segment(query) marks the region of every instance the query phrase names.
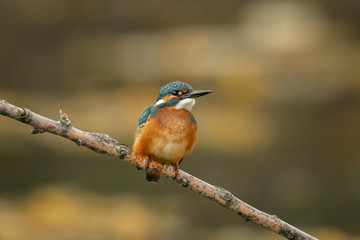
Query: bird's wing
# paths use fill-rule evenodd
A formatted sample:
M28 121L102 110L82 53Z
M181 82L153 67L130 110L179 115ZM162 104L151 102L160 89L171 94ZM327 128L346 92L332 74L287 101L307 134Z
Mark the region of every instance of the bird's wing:
M158 109L159 108L155 105L149 105L141 112L140 117L138 121L138 128L141 128L144 123L148 120L149 116L153 117L151 118L155 117Z

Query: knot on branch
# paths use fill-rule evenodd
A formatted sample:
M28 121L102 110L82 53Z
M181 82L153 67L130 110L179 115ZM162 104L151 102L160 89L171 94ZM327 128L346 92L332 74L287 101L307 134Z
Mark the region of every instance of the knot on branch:
M231 192L221 187L217 186L217 190L218 189L220 193L219 197L223 200L225 201L226 205L231 205L233 201L234 196L233 195Z
M118 151L120 159L123 159L127 156L128 152L126 148L122 147L118 150Z
M31 130L30 134L35 135L36 134L43 133L46 131L44 129L36 128L35 128Z
M245 214L240 211L239 210L238 215L240 216L245 220L243 221L247 222L251 220L251 217L249 215Z
M17 112L17 119L22 122L25 123L29 123L31 120L31 111L29 109L23 108L19 108Z
M286 238L291 240L292 239L297 239L297 234L293 231L290 229L283 229L285 230L280 230L279 234L285 236Z
M181 186L185 187L186 188L190 185L190 181L189 180L185 178L181 178L179 182Z
M60 125L66 128L67 129L71 127L71 122L67 114L60 109Z

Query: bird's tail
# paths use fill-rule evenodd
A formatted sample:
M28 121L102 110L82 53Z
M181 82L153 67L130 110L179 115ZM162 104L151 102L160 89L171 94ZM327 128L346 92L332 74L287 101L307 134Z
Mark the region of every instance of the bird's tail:
M160 178L160 174L152 170L147 170L146 175L146 179L148 182L152 182L156 183L158 182Z

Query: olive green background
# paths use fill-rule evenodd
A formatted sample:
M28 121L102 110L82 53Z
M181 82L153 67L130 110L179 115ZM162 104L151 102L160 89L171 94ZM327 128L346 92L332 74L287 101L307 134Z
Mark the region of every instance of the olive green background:
M244 201L265 212L273 214L321 239L360 239L359 223L360 144L360 4L356 1L203 1L140 1L0 0L0 98L53 119L59 119L59 108L68 114L74 126L86 131L109 134L120 142L131 145L140 112L146 106L155 102L160 86L177 79L187 82L197 89L213 89L214 93L198 99L193 111L198 123L198 142L194 150L181 164L182 169L204 180L227 189ZM5 117L0 118L0 240L43 239L205 239L209 240L256 239L284 239L278 235L246 222L231 212L165 179L156 184L146 183L144 172L116 159L90 151L60 137L48 134L29 135L30 127Z

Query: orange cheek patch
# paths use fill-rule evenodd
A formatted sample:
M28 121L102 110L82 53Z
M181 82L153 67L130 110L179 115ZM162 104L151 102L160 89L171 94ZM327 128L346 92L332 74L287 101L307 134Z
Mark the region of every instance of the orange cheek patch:
M168 95L164 97L161 99L165 102L171 99L172 98L176 97L172 95Z

